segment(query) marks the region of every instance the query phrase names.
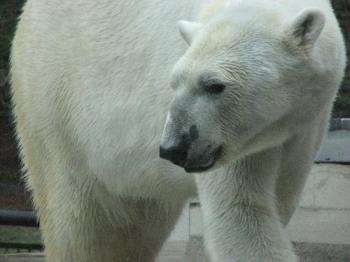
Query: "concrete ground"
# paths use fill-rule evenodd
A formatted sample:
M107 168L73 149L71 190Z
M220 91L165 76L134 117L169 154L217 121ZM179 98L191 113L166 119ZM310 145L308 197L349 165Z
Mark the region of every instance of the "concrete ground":
M319 244L306 243L302 243L294 243L296 253L297 253L301 262L350 262L350 245ZM181 261L192 262L210 262L207 256L203 247L203 239L200 237L191 238L191 239L182 260L169 260L169 262ZM163 260L158 261L163 262Z
M291 240L295 243L295 247L301 262L350 262L350 165L326 164L315 164L309 177L303 195L300 205L287 228L287 232ZM187 242L187 246L181 250L185 252L183 256L171 261L189 261L193 262L208 261L205 257L205 252L202 245L203 230L200 206L197 200L194 200L184 212L184 213L168 242L170 246L175 243ZM164 247L163 254L168 251ZM179 244L177 253L181 249Z
M163 249L157 262L210 262L203 247L203 239L200 237L193 237L188 241L170 241ZM295 249L300 258L300 262L350 262L350 245L315 244L305 243L295 243ZM21 254L0 256L0 262L44 262L45 260L43 254L37 253L39 254Z

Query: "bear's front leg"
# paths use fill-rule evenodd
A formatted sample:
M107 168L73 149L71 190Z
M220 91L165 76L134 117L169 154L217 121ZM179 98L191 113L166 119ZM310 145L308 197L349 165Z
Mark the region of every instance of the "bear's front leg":
M230 167L207 174L196 174L196 180L202 207L205 232L205 242L212 262L223 262L227 261L242 262L294 262L298 261L291 244L286 237L275 208L275 183L277 171L280 163L280 149L274 148L246 157L231 164Z

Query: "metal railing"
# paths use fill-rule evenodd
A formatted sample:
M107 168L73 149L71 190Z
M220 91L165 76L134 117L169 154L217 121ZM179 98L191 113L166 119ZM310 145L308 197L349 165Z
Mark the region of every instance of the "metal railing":
M35 212L31 211L27 211L7 210L0 210L0 225L20 226L33 227L37 227L40 225L39 224L36 217Z
M35 212L29 211L5 210L0 210L0 226L15 226L34 227L38 227L39 225ZM43 245L39 243L27 243L5 242L0 242L0 249L5 251L5 253L10 252L8 251L15 252L20 252L25 251L29 252L36 251L43 251Z

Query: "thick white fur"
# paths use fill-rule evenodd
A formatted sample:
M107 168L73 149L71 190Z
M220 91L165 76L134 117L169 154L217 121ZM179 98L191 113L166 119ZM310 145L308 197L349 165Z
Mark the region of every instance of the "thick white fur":
M206 230L205 237L212 261L297 261L290 244L283 232L283 227L289 220L297 204L305 179L324 133L334 97L343 73L345 63L343 42L328 0L283 0L181 1L51 0L28 0L20 20L12 48L12 81L18 137L26 170L29 188L33 190L34 202L39 213L48 261L152 261L172 228L186 200L196 194L194 177L158 157L158 150L166 114L173 95L169 83L171 68L187 48L177 32L176 22L181 19L193 19L195 14L201 12L199 22L205 24L226 10L244 5L243 9L267 25L282 16L287 27L304 8L315 7L322 11L326 19L326 24L310 56L316 65L327 74L328 83L320 89L305 86L305 98L314 91L324 93L322 101L313 101L302 111L314 113L313 122L299 113L272 127L251 145L247 144L247 154L212 172L195 176L203 209ZM256 7L264 4L272 6L270 12ZM271 108L260 113L268 115L278 114ZM288 58L276 53L281 61ZM286 105L291 111L294 105ZM246 19L244 14L237 19ZM250 40L258 42L252 35Z

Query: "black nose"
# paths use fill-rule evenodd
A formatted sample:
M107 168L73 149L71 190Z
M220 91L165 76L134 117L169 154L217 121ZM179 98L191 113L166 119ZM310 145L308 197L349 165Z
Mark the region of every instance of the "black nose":
M190 145L191 144L187 142L183 141L176 146L172 146L167 148L160 146L160 157L167 160L171 161L174 164L179 166L184 167L185 164L187 160L188 152Z

